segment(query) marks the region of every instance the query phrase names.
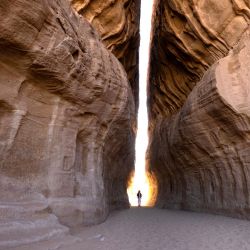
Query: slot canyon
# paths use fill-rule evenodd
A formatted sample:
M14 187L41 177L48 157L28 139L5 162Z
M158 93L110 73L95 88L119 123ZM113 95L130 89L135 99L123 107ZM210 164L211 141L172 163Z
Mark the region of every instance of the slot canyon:
M144 0L0 0L0 221L0 249L31 250L57 249L68 250L104 250L157 249L162 250L249 249L250 243L248 239L250 212L250 0L154 0L152 19L148 13L150 46L147 50L138 50L144 41L142 27L148 25L141 20ZM234 231L241 230L246 244L240 243L241 238L233 239L232 248L178 245L178 240L173 240L173 245L166 247L167 237L164 232L175 233L193 226L192 217L210 227L210 234L214 232L213 226L218 222ZM155 208L131 208L132 204L128 195L134 172L137 152L135 146L140 127L140 107L147 106L148 124L143 120L149 140L148 148L143 136L138 147L145 146L142 178L147 178L149 194L143 193L143 199L148 195L146 204ZM149 228L146 238L159 230L158 236L164 238L161 246L155 247L161 240L157 239L145 247L130 245L126 241L132 240L129 224L126 215L142 220L140 231ZM105 238L111 232L115 234L120 232L127 245L118 242L114 248L109 245L97 246L95 241L106 244ZM144 74L139 67L139 52L149 56L149 63L144 66ZM119 210L122 220L110 225L112 231L104 227L116 219ZM176 230L174 225L166 229L162 226L180 220ZM86 238L73 234L79 229L86 233ZM95 227L106 233L91 236ZM64 239L70 246L57 246ZM139 93L144 88L145 104ZM141 84L140 78L143 73L145 86ZM152 225L144 224L147 218ZM217 231L225 228L215 226ZM50 241L45 248L44 241Z

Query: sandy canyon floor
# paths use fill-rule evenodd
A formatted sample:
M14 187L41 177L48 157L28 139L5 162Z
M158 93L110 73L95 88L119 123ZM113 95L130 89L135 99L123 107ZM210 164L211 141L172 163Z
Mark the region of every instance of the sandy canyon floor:
M112 213L108 220L104 223L99 225L74 230L71 236L67 236L51 241L47 241L35 244L14 248L16 250L250 250L250 222L226 217L207 214L178 211L161 210L154 208L131 208L131 209Z

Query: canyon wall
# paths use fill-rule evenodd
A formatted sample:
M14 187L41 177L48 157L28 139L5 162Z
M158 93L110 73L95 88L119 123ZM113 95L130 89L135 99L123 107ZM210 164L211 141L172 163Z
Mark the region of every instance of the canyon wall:
M129 207L126 191L127 178L134 166L134 144L136 121L134 97L124 68L113 54L107 49L97 31L83 18L72 9L67 1L61 0L52 1L46 0L2 0L0 4L0 84L1 88L0 95L0 248L6 249L7 247L39 240L65 234L69 230L60 223L70 226L98 223L104 220L111 209Z
M117 57L124 67L127 73L130 84L134 95L136 110L138 109L139 97L139 43L140 37L139 32L140 10L140 0L69 0L75 10L89 21L101 36L103 42L110 51Z
M249 74L250 66L250 45L249 41L250 5L249 1L240 0L236 1L225 0L221 1L208 0L198 1L180 1L176 0L166 1L157 0L155 4L148 90L148 100L150 123L150 143L148 153L150 169L155 172L159 185L158 189L157 206L165 208L173 208L212 212L245 218L250 218L250 207L249 203L250 181L250 146L249 142L250 116L250 101L249 97L250 85Z

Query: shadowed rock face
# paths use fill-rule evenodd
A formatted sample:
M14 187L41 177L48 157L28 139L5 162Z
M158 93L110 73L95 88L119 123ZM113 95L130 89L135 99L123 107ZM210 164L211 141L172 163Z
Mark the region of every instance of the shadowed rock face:
M242 35L246 30L248 26L250 15L250 5L249 1L239 0L224 0L220 1L212 0L186 1L174 0L166 1L156 0L155 6L153 30L150 72L149 99L150 116L153 120L159 117L175 113L180 109L191 91L196 84L201 78L206 70L215 62L226 55L231 48L237 43Z
M163 207L213 212L246 218L250 218L249 211L249 174L250 150L249 139L250 117L250 101L248 93L250 89L249 74L249 55L250 51L249 36L249 1L179 1L157 1L154 20L154 30L152 41L149 89L150 128L150 142L149 151L150 167L156 174L159 182L157 205Z
M135 108L132 92L122 65L103 45L97 33L88 22L73 12L66 1L28 0L2 0L0 4L0 87L0 211L3 206L13 210L15 219L22 218L22 213L18 213L24 203L26 207L33 202L43 203L43 213L51 211L59 217L60 222L70 225L98 223L104 220L111 208L128 207L126 191L126 179L133 167L134 156L135 118ZM1 210L0 219L6 218L5 213ZM33 208L33 212L40 209Z
M72 5L78 13L86 18L100 34L103 42L110 51L117 57L124 67L128 75L128 78L135 98L136 110L138 109L139 71L138 67L139 61L139 30L140 8L140 0L70 0Z

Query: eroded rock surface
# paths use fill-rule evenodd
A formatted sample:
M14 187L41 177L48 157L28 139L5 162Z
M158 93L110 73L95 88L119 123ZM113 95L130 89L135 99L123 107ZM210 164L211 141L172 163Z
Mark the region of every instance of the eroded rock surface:
M100 34L103 42L110 51L117 57L124 67L128 75L128 78L130 82L135 99L136 111L138 107L139 73L139 39L139 30L140 8L140 0L69 0L76 11L87 19Z
M246 218L250 218L249 207L249 186L250 146L249 142L250 116L250 101L249 97L250 83L249 77L250 63L249 22L250 5L249 1L179 1L157 1L156 6L154 34L152 40L151 68L149 86L150 132L150 144L149 151L150 167L156 174L159 183L157 205L163 207L213 212Z
M158 205L162 206L198 210L213 211L228 214L236 214L249 217L249 196L250 188L249 184L250 142L249 134L250 124L250 98L249 93L250 83L249 79L250 45L248 36L244 43L227 57L221 60L210 69L194 89L179 112L170 118L163 121L154 132L154 138L151 164L156 168L160 181ZM159 149L156 144L159 140L163 141Z
M237 43L249 25L250 13L250 4L248 0L223 0L219 1L215 0L188 1L172 0L168 1L156 0L154 16L150 72L150 90L149 99L150 115L152 120L162 116L167 116L178 111L195 85L201 78L206 70L215 62L226 55L231 48Z
M133 167L134 148L135 107L131 89L127 79L127 75L119 61L104 46L98 34L90 24L71 9L68 2L63 0L54 1L2 0L0 4L0 87L0 194L0 219L5 220L5 212L8 207L14 211L7 221L0 221L0 234L4 222L8 227L8 235L12 235L12 221L28 219L15 210L22 210L23 202L26 207L42 200L44 209L30 209L30 213L48 214L52 213L58 216L60 222L69 225L98 223L104 220L111 208L128 206L125 180Z

